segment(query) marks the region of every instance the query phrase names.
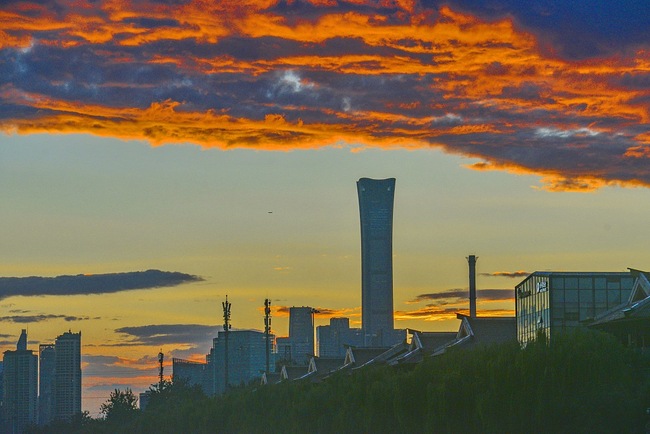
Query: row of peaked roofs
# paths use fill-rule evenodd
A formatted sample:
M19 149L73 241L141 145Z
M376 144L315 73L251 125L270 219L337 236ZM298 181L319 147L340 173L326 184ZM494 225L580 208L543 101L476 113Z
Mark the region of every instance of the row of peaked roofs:
M393 366L418 363L425 358L443 354L450 348L470 349L479 346L516 341L516 323L514 317L472 317L457 313L457 318L461 320L458 332L423 332L415 330L407 330L407 340L389 348L368 348L348 346L346 352L345 358L323 358L312 356L308 366L283 366L279 372L264 373L261 380L262 385L274 384L284 381L307 381L318 382L334 374L347 371L351 371L372 365L386 365Z

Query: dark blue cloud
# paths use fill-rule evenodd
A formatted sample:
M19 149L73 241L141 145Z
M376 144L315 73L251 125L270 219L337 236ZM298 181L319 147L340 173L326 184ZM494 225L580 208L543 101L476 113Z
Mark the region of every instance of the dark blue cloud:
M145 271L88 275L69 275L54 277L0 277L0 299L15 296L75 295L99 294L119 292L128 290L175 286L185 283L201 281L200 277L178 272L168 272L157 270L149 270Z
M451 289L449 290L433 293L420 294L415 299L411 300L412 303L426 301L435 301L439 304L445 304L456 303L460 301L469 299L469 291L466 289ZM479 289L477 292L477 298L483 301L495 301L510 300L514 298L514 290L508 289Z
M170 18L156 18L136 17L134 18L128 18L122 21L124 23L135 24L140 27L151 29L162 27L180 27L180 24L178 20Z
M157 346L171 344L203 344L210 343L217 335L219 330L223 330L221 326L213 326L193 324L159 324L153 325L121 327L114 331L126 335L125 341L130 345L152 345Z
M452 6L488 19L499 19L512 17L521 28L534 34L544 43L542 47L567 59L582 59L615 54L621 50L635 49L650 42L650 2L643 0L621 0L617 1L599 0L492 0L486 1L464 0L422 0L423 6L437 8L444 4L448 4Z
M82 321L92 319L88 316L82 316L82 317L70 315L41 314L28 315L18 315L0 316L0 322L9 322L25 324L53 320L58 319L62 319L67 322Z

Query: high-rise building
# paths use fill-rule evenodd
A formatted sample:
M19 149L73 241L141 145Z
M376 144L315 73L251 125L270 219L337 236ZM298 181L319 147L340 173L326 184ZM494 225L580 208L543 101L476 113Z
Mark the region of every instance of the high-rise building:
M360 213L361 233L362 291L362 328L366 346L383 346L393 344L393 278L392 255L392 231L395 178L380 180L361 178L357 183Z
M228 387L234 387L247 384L256 379L260 379L266 368L266 333L254 330L229 330L228 335ZM220 394L225 391L225 335L225 331L219 331L218 336L213 339L213 345L208 360L208 369L212 370L213 387L211 393ZM271 366L275 365L272 360Z
M289 336L276 338L277 359L285 364L294 365L307 365L312 356L315 355L314 334L314 323L313 316L316 311L311 307L306 307L289 307Z
M27 350L27 338L26 329L22 331L15 351L5 351L3 359L3 412L4 432L11 433L21 433L28 425L37 423L37 394L38 374L37 357L31 350Z
M349 318L331 318L329 325L320 326L316 327L317 341L317 355L321 358L340 358L345 357L346 351L346 346L363 347L364 343L363 335L360 328L349 328Z
M81 332L75 333L68 331L57 337L54 344L55 354L54 402L54 419L61 420L69 420L74 416L81 413L81 382L82 378L81 369Z
M314 354L314 323L313 321L314 309L310 307L290 307L289 326L289 336L291 343L291 356L293 363L300 365L306 365Z
M2 432L4 426L3 397L4 384L3 375L4 366L2 361L0 361L0 432Z
M41 344L39 347L39 393L38 404L39 410L38 421L39 425L45 425L51 422L54 416L54 391L55 369L55 344Z
M173 379L175 382L179 380L187 383L187 385L192 386L198 385L205 395L211 395L213 392L213 373L209 363L186 360L178 358L172 358L172 365ZM139 408L143 409L142 403Z
M284 364L292 365L292 352L291 339L288 337L277 337L276 340L276 349L277 351L276 356L276 360Z

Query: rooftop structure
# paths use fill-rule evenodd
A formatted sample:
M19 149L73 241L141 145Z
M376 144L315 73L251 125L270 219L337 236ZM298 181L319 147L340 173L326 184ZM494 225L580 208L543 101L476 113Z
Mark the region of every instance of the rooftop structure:
M615 335L625 346L647 350L650 346L650 273L637 270L630 268L630 272L634 279L633 287L629 297L621 304L600 314L595 316L593 320L584 321L588 327L606 332Z
M319 382L329 375L335 372L344 365L345 358L323 358L312 356L310 360L306 374L301 377L297 378L297 380L308 380L312 382Z

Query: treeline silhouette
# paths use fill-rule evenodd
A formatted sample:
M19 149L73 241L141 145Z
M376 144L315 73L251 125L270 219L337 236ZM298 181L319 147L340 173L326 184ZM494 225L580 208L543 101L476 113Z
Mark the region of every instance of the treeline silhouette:
M523 350L515 343L482 348L470 351L450 351L445 355L426 360L416 366L395 368L383 366L334 375L321 383L287 382L271 386L253 385L233 390L224 396L210 398L203 395L198 388L179 382L153 387L149 406L143 411L135 410L98 420L81 417L70 424L34 429L34 433L65 432L115 433L120 432L167 433L539 433L645 433L648 398L648 361L642 354L626 349L611 336L596 332L580 331L554 338L549 346L546 342L531 343Z

